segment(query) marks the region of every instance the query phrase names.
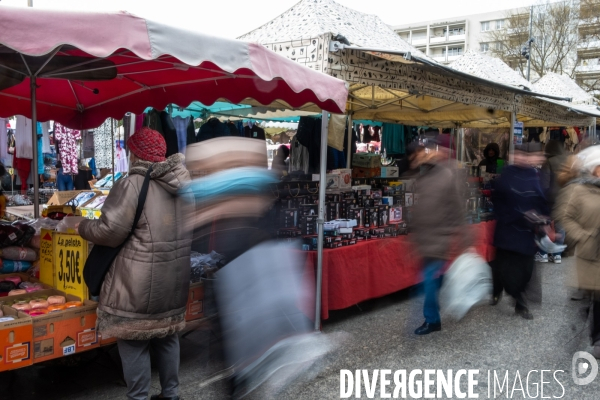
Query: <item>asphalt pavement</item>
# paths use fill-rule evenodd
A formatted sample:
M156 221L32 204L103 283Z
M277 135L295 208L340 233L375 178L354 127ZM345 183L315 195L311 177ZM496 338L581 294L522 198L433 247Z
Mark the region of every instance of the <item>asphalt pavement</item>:
M423 321L422 312L423 297L416 287L332 313L330 319L324 323L323 332L333 338L339 346L300 380L282 388L280 383L286 371L282 370L271 382L246 398L253 399L340 399L340 370L366 370L371 374L376 370L406 371L423 370L478 370L477 383L473 390L481 398L535 398L600 399L600 376L589 384L581 386L574 383L572 376L572 356L579 351L591 351L589 340L589 321L585 310L587 302L570 300L570 289L564 284L574 263L574 258L564 258L562 264L537 264L543 296L541 303L530 305L535 319L528 321L514 314L514 302L505 295L497 306L483 305L472 310L460 321L443 320L442 331L419 337L412 333ZM124 399L126 390L121 375L117 350L113 348L91 353L87 356L73 360L73 365L58 363L32 367L0 374L0 399L34 399L55 400ZM216 333L208 325L181 339L180 393L183 399L228 399L230 388L224 379L205 387L201 384L224 367ZM153 394L160 391L157 373L153 367ZM460 383L461 390L468 391L464 378ZM378 386L373 398L382 398ZM507 383L501 391L499 386L507 376ZM363 387L361 398L368 398Z

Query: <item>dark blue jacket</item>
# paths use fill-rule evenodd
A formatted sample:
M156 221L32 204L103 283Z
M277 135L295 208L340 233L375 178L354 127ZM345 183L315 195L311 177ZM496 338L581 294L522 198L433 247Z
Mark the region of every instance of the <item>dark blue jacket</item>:
M534 240L535 236L534 227L524 218L524 213L530 210L534 210L543 215L549 215L549 211L541 185L538 171L533 168L526 168L512 165L504 168L500 178L496 181L492 199L497 221L494 237L494 247L515 252L526 255L534 255L537 250Z

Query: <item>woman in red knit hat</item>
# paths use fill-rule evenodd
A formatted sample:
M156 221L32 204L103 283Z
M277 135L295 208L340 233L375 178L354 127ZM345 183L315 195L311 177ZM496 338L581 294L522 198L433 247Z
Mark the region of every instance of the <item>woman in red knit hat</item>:
M97 244L114 247L124 244L105 277L100 294L98 310L98 330L105 337L116 337L128 388L128 399L147 399L150 386L150 346L156 355L162 391L159 398L178 399L179 340L176 333L185 327L184 317L189 286L191 235L184 227L183 219L186 214L186 202L177 195L180 189L190 181L189 173L183 164L185 158L181 153L165 158L166 144L164 138L157 131L144 127L128 139L127 144L130 151L130 171L128 177L117 182L104 203L100 219L82 221L78 228L80 235L85 239ZM133 226L140 193L146 174L152 166L146 201L137 226ZM128 238L133 227L133 235Z

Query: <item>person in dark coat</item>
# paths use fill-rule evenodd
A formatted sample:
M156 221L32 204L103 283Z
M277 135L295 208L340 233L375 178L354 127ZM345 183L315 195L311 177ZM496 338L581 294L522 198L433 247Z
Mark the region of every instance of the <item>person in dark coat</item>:
M500 178L496 180L495 188L492 198L497 221L494 236L494 245L496 249L496 258L493 262L492 267L494 280L493 306L499 302L503 289L516 300L515 312L526 319L533 319L523 294L532 276L534 267L534 259L537 249L535 242L535 226L529 215L549 215L547 204L540 182L540 177L534 166L540 164L542 160L541 143L527 143L515 147L514 164L504 168Z
M497 173L497 165L500 154L499 144L495 143L489 143L484 150L484 159L479 163L479 167L485 167L486 172L494 174Z

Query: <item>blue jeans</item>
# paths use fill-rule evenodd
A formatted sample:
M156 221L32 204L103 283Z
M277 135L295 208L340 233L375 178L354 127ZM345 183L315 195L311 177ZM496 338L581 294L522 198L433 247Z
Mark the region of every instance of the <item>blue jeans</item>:
M438 293L441 286L442 278L441 273L446 261L442 259L428 258L424 260L424 267L423 271L425 299L424 304L424 316L427 323L441 323L441 318L439 312Z
M73 177L70 175L64 175L63 172L62 167L57 173L56 181L58 190L61 191L70 191L74 190L74 186Z
M565 231L562 227L562 226L555 222L555 232L557 236L556 241L555 239L554 243L560 245L564 244L565 236ZM540 249L539 252L542 256L547 254L546 252ZM555 253L554 256L560 255L562 253Z

